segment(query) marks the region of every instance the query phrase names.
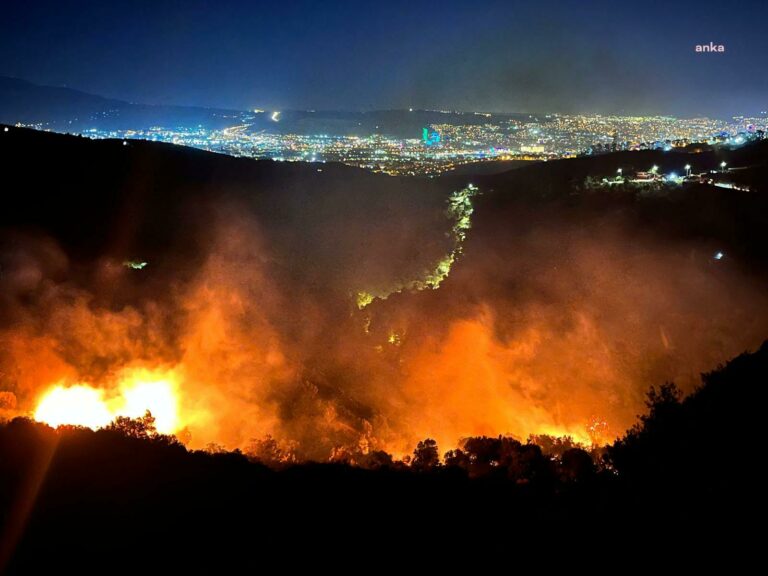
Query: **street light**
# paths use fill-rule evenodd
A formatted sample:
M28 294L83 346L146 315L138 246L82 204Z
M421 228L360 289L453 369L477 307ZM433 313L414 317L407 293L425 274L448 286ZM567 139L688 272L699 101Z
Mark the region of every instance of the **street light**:
M690 164L686 164L685 167L686 172L686 176L690 176L691 171L691 167L692 168Z
M618 168L617 170L617 174L621 175L622 173L622 168Z
M725 171L727 164L724 160L720 165L722 171Z

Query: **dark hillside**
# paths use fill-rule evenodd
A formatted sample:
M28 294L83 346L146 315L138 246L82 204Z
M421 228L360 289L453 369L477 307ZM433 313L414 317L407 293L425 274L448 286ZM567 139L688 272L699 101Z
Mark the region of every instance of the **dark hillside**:
M384 463L368 469L341 464L307 464L272 470L239 453L188 452L171 438L145 435L141 427L104 430L70 429L57 431L21 419L0 425L0 506L4 519L2 552L14 573L31 573L47 567L101 573L119 557L120 569L137 569L151 557L151 568L200 569L202 565L259 564L266 558L285 557L300 551L322 567L339 561L324 552L342 545L345 559L366 558L374 541L377 549L387 550L410 544L399 552L398 560L424 561L423 550L413 548L413 541L429 549L451 542L483 550L479 564L524 545L528 551L593 546L604 548L603 557L635 551L649 528L659 543L643 552L646 559L681 559L687 556L685 543L713 544L707 555L724 556L743 548L744 560L757 552L748 548L747 524L761 492L751 459L760 451L761 411L766 399L762 384L768 374L768 345L757 352L741 356L705 378L702 388L681 403L671 388L662 387L649 395L649 412L627 436L608 449L608 467L581 450L571 450L549 459L534 445L522 445L517 458L475 475L495 438L476 438L465 443L474 463L467 468L455 455L440 467ZM448 559L442 555L433 561L437 566Z
M305 282L318 283L345 295L359 283L386 284L393 278L416 276L442 256L449 246L443 236L448 227L443 213L450 190L434 181L388 177L341 165L286 163L240 159L165 144L136 141L99 141L11 127L8 132L0 132L0 150L5 166L4 208L0 216L0 227L39 230L55 238L75 260L145 258L154 268L180 274L189 268L178 261L204 256L216 230L216 215L232 211L243 217L254 219L277 264Z

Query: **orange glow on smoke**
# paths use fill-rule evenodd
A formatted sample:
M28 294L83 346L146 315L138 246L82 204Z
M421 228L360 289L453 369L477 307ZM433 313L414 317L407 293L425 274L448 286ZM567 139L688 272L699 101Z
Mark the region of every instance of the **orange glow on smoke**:
M408 413L407 428L414 432L401 449L414 444L418 439L430 436L436 439L440 446L454 447L463 437L509 435L525 440L528 434L567 436L584 445L592 445L589 429L588 410L599 403L582 388L582 398L568 399L569 413L560 413L556 396L545 387L556 377L558 371L537 360L542 335L533 330L522 335L518 341L500 343L493 335L493 315L487 312L475 318L455 322L445 336L420 347L405 365L407 375L404 388L408 405L416 407ZM550 385L559 391L565 391L567 384L556 380ZM546 398L546 402L537 401L537 397Z
M184 280L175 280L173 267L161 278L173 297L142 298L129 306L105 305L93 294L68 283L48 279L43 265L36 274L18 272L19 295L34 289L35 305L11 305L11 325L0 325L0 395L0 415L29 414L53 426L71 424L100 428L118 416L141 417L149 409L160 433L180 433L190 448L203 448L209 443L246 451L255 444L276 445L300 458L324 460L334 453L385 450L399 457L410 454L418 441L434 437L442 454L468 436L508 434L524 441L530 435L570 436L581 444L608 443L637 420L649 385L675 380L685 391L694 387L700 372L760 342L768 325L765 293L735 274L716 277L696 264L686 251L660 250L653 244L573 237L539 231L509 255L510 265L501 266L493 256L468 249L444 286L412 297L406 293L353 312L313 285L289 285L284 277L272 275L271 254L254 225L233 217L216 237L203 264ZM17 276L4 272L5 283ZM28 289L29 278L41 280Z
M73 385L58 384L49 389L41 398L34 413L35 420L46 423L54 427L62 425L77 425L96 428L104 427L119 416L135 418L143 416L148 410L155 419L155 426L160 433L174 433L180 429L178 387L173 377L165 374L159 375L146 370L136 370L125 373L120 379L116 389L110 395L107 391L84 384Z

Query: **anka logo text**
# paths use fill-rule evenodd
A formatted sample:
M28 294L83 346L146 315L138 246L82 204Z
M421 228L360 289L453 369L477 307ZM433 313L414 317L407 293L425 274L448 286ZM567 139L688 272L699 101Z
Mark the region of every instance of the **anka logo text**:
M699 45L695 45L695 53L708 53L712 52L719 53L725 53L725 46L721 44L717 44L710 42L709 44Z

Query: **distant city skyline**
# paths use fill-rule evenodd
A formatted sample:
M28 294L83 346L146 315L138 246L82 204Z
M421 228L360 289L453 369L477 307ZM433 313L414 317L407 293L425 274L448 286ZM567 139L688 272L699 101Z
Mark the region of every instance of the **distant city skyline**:
M636 5L595 0L576 3L500 1L391 2L367 6L349 2L322 3L300 0L283 4L245 1L115 2L34 0L0 7L0 74L134 102L187 105L246 110L256 108L310 110L441 109L506 113L583 113L729 117L736 114L756 114L768 109L768 80L758 67L768 56L768 36L758 33L768 21L768 5L756 0L730 4L704 0L651 1ZM723 53L696 53L695 46L712 43L726 47Z
M701 149L711 145L740 146L752 141L764 139L768 126L768 116L741 116L726 120L699 117L538 114L515 114L447 111L397 110L362 112L269 110L265 109L243 111L169 106L154 107L103 99L80 92L45 87L0 77L0 122L37 129L80 134L91 138L134 139L168 142L236 156L283 161L338 162L394 175L437 175L472 163L494 160L524 161L557 159L619 151L658 149Z

